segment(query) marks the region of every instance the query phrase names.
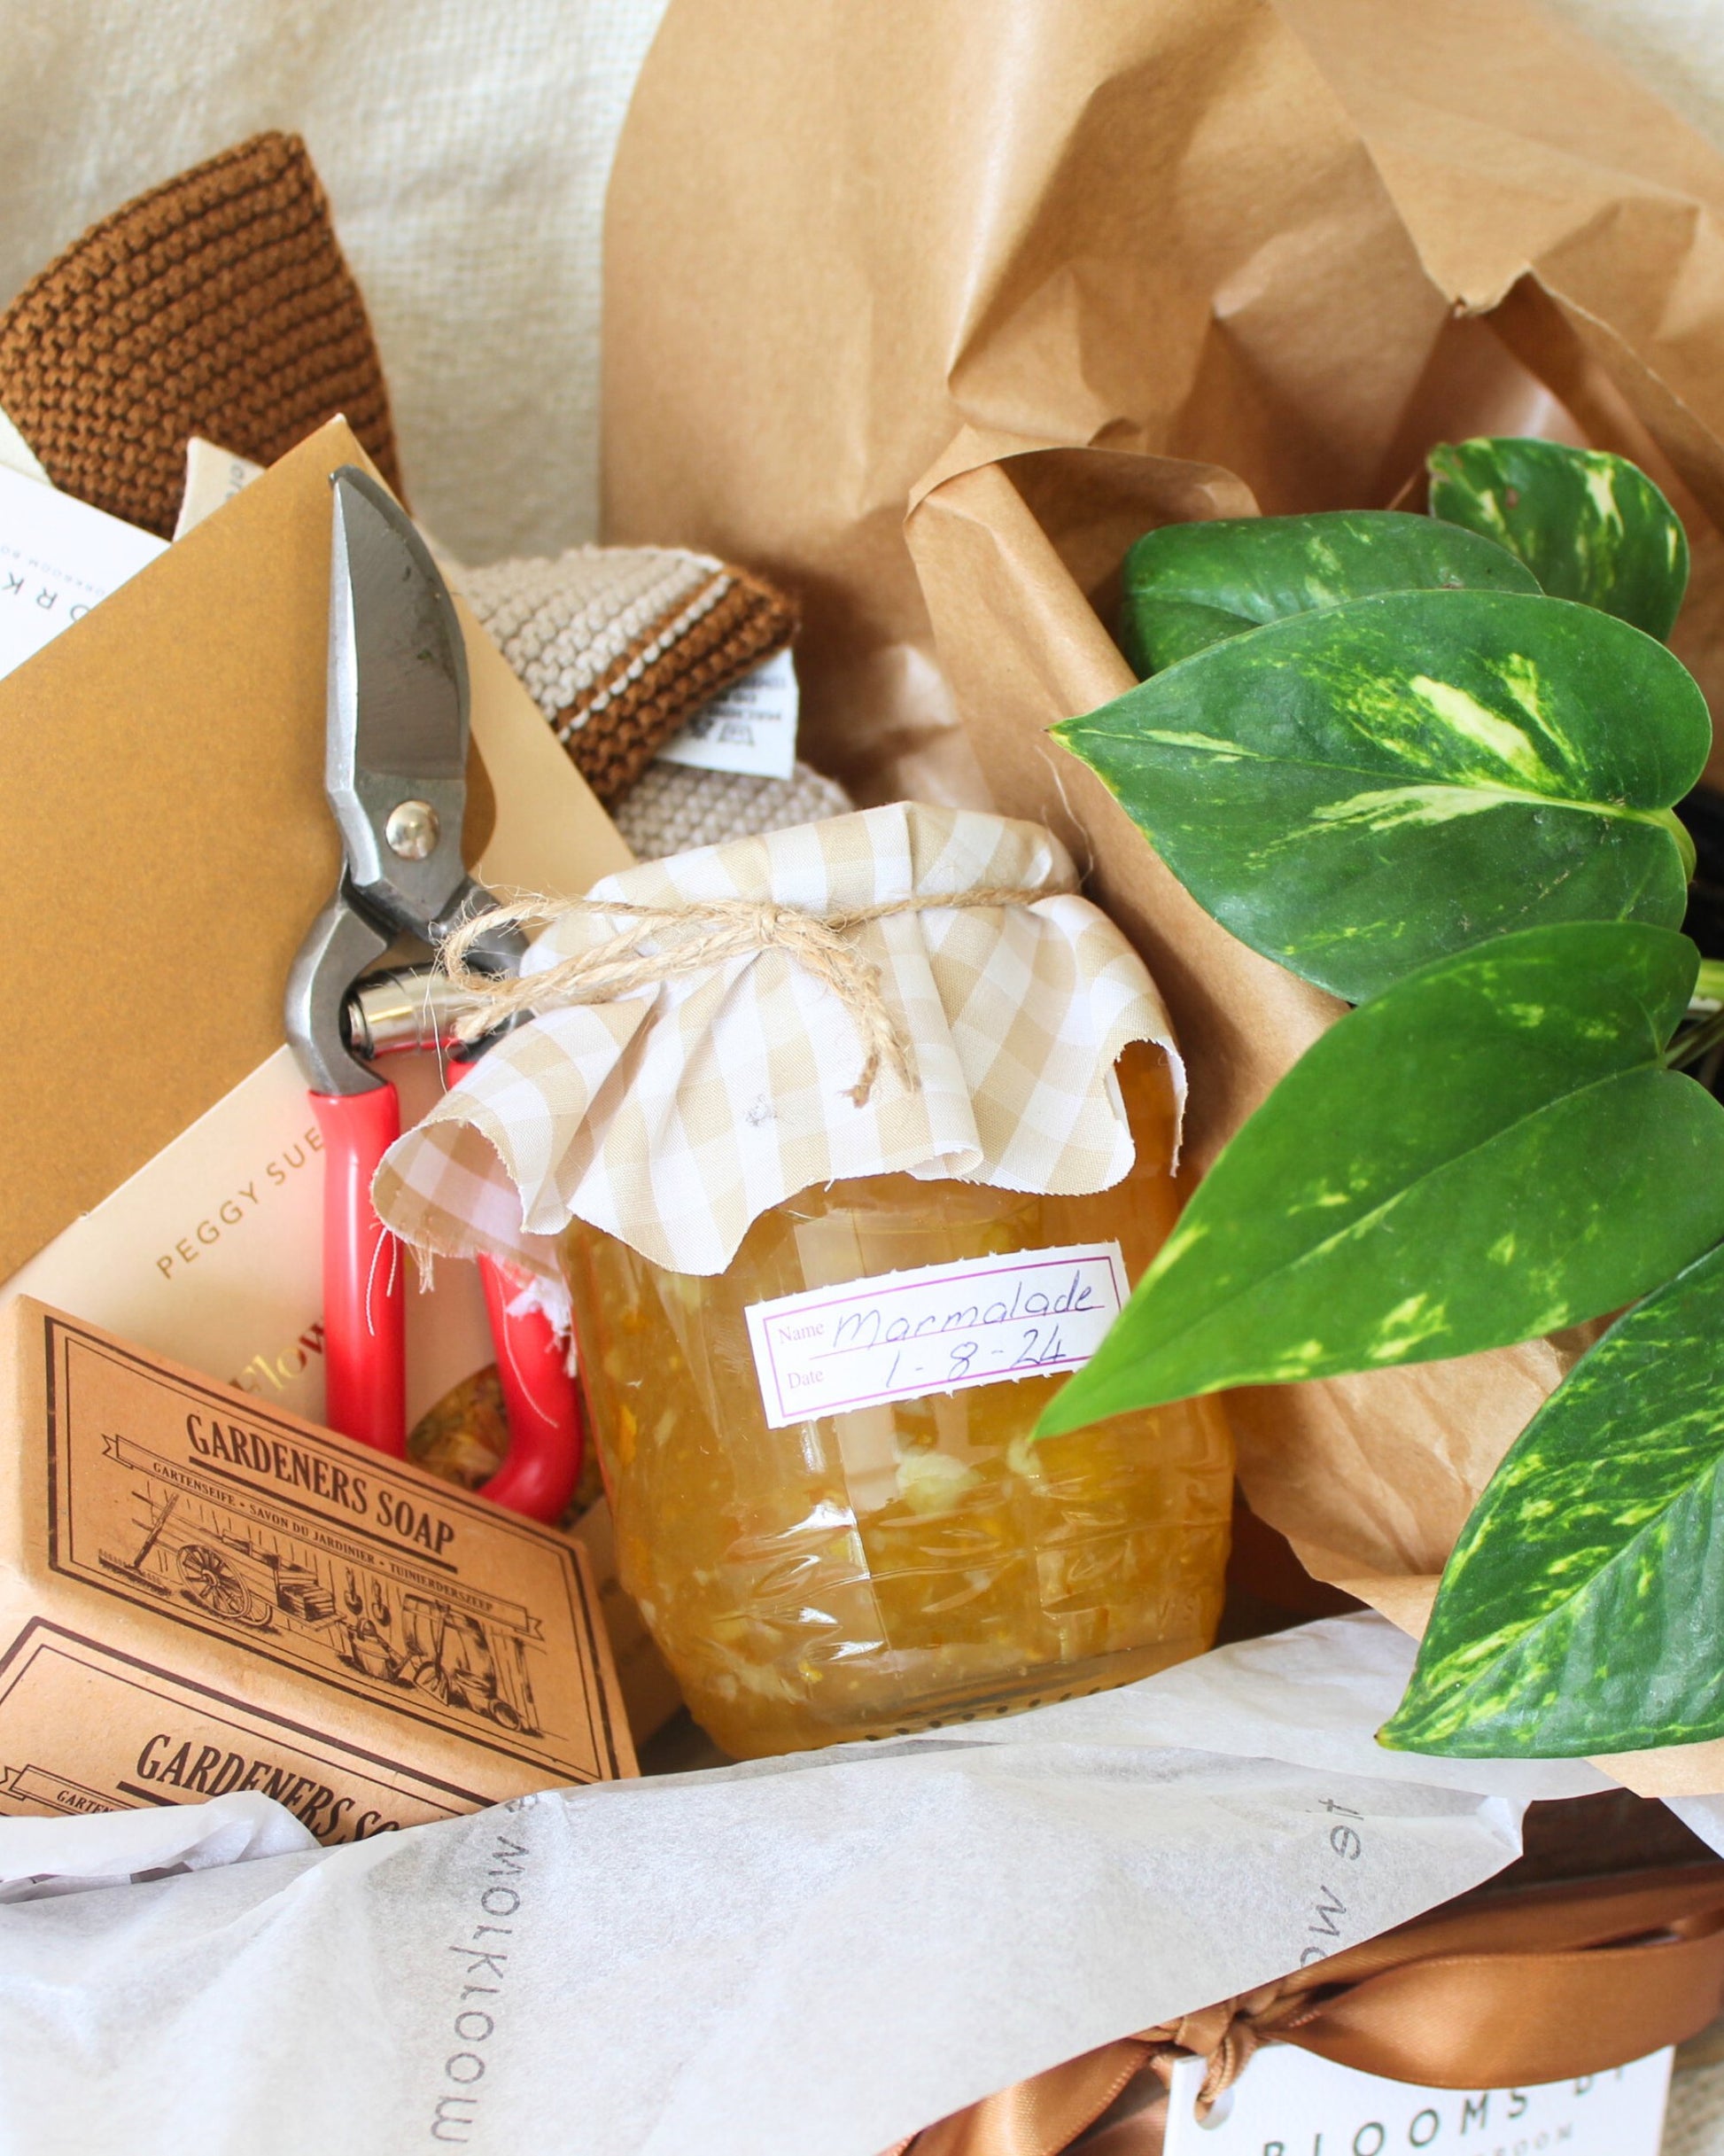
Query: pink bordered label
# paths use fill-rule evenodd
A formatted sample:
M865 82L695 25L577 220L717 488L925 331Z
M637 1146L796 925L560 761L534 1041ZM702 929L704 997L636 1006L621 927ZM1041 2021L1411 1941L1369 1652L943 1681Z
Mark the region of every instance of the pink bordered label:
M898 1400L1077 1370L1096 1350L1130 1291L1119 1244L1108 1242L1031 1250L887 1274L762 1302L747 1308L747 1321L768 1423L774 1428Z

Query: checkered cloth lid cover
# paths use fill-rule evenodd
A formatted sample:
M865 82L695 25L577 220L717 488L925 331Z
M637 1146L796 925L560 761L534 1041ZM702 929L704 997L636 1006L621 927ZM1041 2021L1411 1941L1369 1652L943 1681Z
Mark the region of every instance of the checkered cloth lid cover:
M547 1010L501 1039L384 1160L373 1191L383 1220L423 1252L492 1252L554 1279L553 1239L577 1216L674 1272L709 1275L724 1270L758 1215L813 1183L893 1171L1054 1194L1107 1189L1129 1170L1134 1147L1112 1066L1128 1042L1148 1039L1166 1048L1183 1098L1184 1076L1163 1004L1141 960L1106 915L1077 894L1070 857L1039 827L982 813L901 803L689 852L603 879L589 896L658 907L749 898L833 915L917 895L1046 887L1031 903L896 913L849 931L878 969L884 1001L911 1050L912 1087L883 1072L866 1106L852 1100L861 1039L844 1005L779 948L666 978L644 995ZM522 970L541 970L625 925L596 912L566 916L540 936Z

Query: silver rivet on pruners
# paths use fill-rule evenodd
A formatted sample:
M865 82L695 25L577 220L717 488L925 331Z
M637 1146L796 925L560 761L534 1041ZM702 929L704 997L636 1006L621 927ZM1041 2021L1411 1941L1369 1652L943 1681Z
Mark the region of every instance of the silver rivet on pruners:
M384 827L384 838L397 857L409 860L423 860L435 850L439 836L439 821L434 807L423 800L409 799L398 804L389 813Z

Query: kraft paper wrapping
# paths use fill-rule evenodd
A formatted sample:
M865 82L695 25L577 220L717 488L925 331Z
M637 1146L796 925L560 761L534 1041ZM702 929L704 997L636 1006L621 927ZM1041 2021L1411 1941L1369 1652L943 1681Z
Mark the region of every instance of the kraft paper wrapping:
M604 383L607 536L699 545L752 563L802 594L804 744L865 803L910 794L1045 819L1091 872L1093 892L1138 942L1168 1000L1192 1072L1192 1159L1202 1167L1340 1008L1238 945L1184 895L1096 781L1042 736L1049 724L1115 696L1130 679L1107 632L1124 544L1154 522L1409 501L1429 442L1479 432L1559 432L1635 455L1672 490L1697 546L1696 590L1674 642L1705 683L1724 689L1724 160L1595 47L1512 0L977 0L959 11L883 0L866 9L807 11L790 0L672 0L623 135L608 205ZM1417 1630L1452 1540L1503 1452L1585 1343L1581 1338L1231 1401L1246 1495L1311 1568ZM1724 1790L1724 1744L1612 1763L1648 1794Z

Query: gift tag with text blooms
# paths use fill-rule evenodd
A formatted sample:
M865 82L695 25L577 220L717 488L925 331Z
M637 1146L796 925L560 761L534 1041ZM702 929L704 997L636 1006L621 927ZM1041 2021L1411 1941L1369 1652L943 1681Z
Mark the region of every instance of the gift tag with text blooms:
M1522 2089L1464 2090L1425 2087L1361 2073L1292 2045L1273 2043L1255 2051L1245 2072L1201 2121L1194 2110L1208 2064L1200 2059L1182 2059L1173 2071L1163 2156L1396 2156L1425 2149L1444 2156L1658 2156L1674 2052L1667 2048L1629 2065L1576 2079Z

